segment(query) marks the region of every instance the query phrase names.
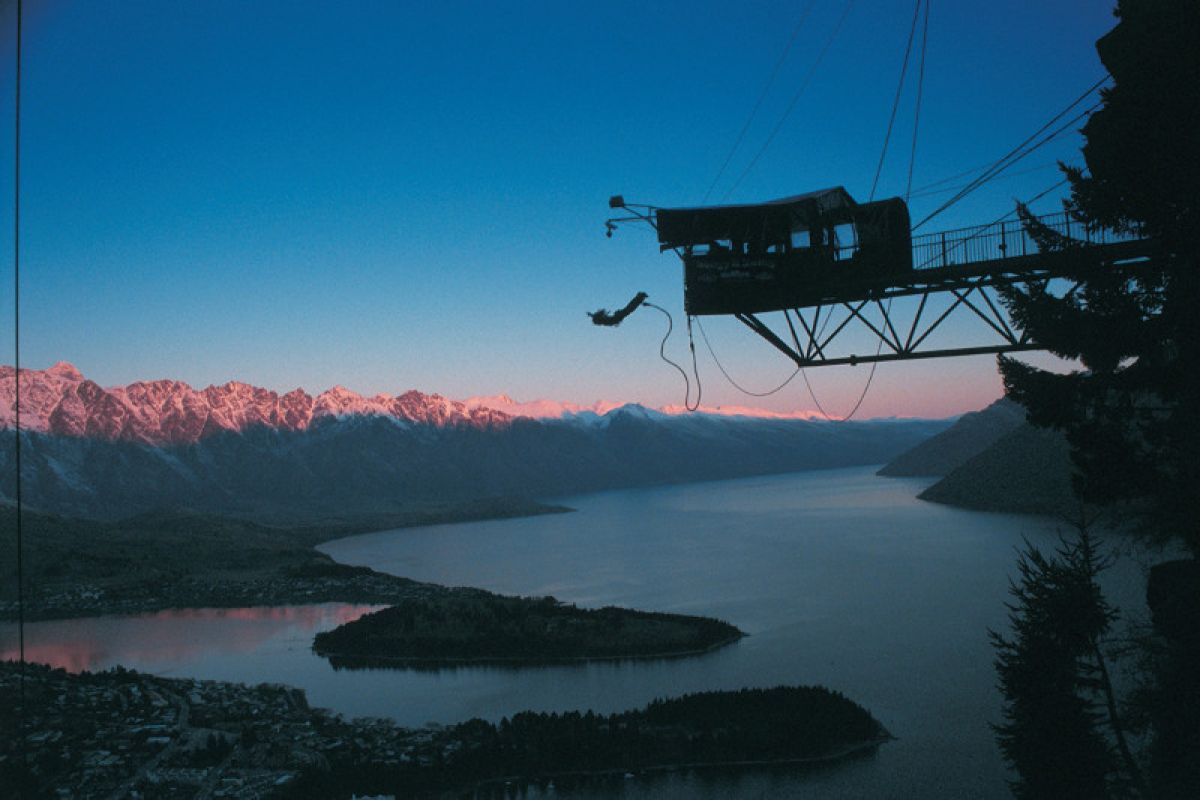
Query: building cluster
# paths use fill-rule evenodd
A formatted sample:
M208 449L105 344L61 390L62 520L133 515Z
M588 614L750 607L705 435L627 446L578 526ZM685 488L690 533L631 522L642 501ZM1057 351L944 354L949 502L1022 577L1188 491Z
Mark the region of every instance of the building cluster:
M30 797L82 798L119 796L133 798L264 798L282 794L307 771L327 771L332 764L359 764L393 768L406 765L416 768L444 763L463 746L452 728L405 729L383 719L345 720L324 710L309 708L303 691L277 684L249 685L190 679L161 678L118 668L108 672L72 674L40 665L25 665L23 682L18 664L3 662L0 671L0 783L23 787Z
M115 590L96 584L82 582L70 585L39 586L26 600L25 615L27 619L43 619L151 612L169 608L233 607L306 604L332 602L393 604L412 598L429 596L442 588L379 573L326 576L295 576L283 574L271 578L239 581L214 580L207 578L176 578L123 583ZM0 619L16 619L18 612L16 599L0 599Z

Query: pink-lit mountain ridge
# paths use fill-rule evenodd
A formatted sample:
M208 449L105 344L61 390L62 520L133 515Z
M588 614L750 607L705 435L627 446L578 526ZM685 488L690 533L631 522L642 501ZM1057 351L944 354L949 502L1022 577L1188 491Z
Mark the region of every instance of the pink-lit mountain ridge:
M199 390L177 380L138 381L123 387L104 388L83 376L73 365L61 362L46 370L21 370L21 428L39 433L166 445L190 444L220 432L239 432L258 425L280 430L301 432L323 418L382 417L398 423L439 426L464 425L482 428L509 424L511 416L482 406L472 407L440 396L411 391L395 396L380 394L368 398L339 386L313 396L299 388L283 394L235 381ZM0 367L0 427L10 428L15 425L13 367Z
M548 420L572 418L581 421L594 421L618 410L647 411L639 406L606 401L583 405L545 400L519 402L506 395L475 397L460 401L412 390L396 395L382 394L366 397L338 385L315 396L299 388L283 394L237 381L196 389L178 380L139 381L125 386L105 388L90 380L70 363L60 362L45 370L21 369L22 429L39 433L163 445L190 444L220 432L239 432L258 425L285 431L305 431L320 420L371 417L389 419L400 425L503 427L517 418ZM702 408L701 415L773 419L811 419L811 412L770 412L746 407ZM0 366L0 428L15 427L13 367ZM683 407L666 407L658 413L674 416L685 414Z
M22 496L30 508L59 514L113 518L157 509L182 509L274 519L319 518L410 509L414 505L499 497L551 498L599 490L882 463L945 428L947 423L916 420L879 420L841 424L740 414L675 414L633 406L581 408L552 403L520 404L504 398L480 398L462 402L416 392L365 397L340 387L312 396L300 389L282 394L236 382L197 390L179 381L161 380L105 389L62 362L46 370L21 370ZM15 492L14 372L0 367L0 503L11 501Z

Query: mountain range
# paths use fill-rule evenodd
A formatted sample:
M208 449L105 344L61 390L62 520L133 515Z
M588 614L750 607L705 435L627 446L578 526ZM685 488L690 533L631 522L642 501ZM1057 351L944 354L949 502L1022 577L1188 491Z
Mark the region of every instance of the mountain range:
M484 428L509 424L511 416L480 404L470 405L410 390L397 396L380 394L368 398L339 386L313 396L299 388L283 394L235 381L198 390L178 380L139 381L123 387L104 388L83 376L73 365L61 361L47 370L21 370L21 429L37 433L164 446L191 444L214 435L265 427L280 431L304 431L328 418L379 417L403 424ZM0 367L0 428L15 427L13 367Z
M845 423L721 414L670 414L630 405L610 409L564 409L560 416L513 416L485 402L462 402L414 391L365 397L339 386L314 396L299 389L282 394L236 381L199 390L177 380L157 380L104 389L67 363L44 370L21 370L22 498L32 509L106 519L154 510L179 509L288 520L407 510L415 504L496 496L547 497L608 489L801 470L883 463L947 427L945 421L881 420ZM0 366L0 498L12 500L15 489L13 368Z

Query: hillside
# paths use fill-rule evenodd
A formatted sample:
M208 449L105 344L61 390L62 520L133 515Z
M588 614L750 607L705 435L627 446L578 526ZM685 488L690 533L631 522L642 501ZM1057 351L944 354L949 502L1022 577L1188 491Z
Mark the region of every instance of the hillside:
M894 477L944 476L987 449L998 440L1024 424L1025 413L1021 405L1002 397L983 410L965 414L947 429L901 454L878 471L879 475Z
M980 411L965 414L947 429L919 443L894 459L878 471L879 475L891 477L937 477L942 478L919 495L920 499L976 510L1021 513L1060 514L1074 509L1070 478L1072 469L1067 445L1061 434L1033 427L1025 422L1025 410L1018 404L1003 398Z
M238 383L199 390L168 380L103 390L66 364L43 371L22 371L23 496L30 509L75 516L113 519L164 509L233 515L292 525L336 516L405 513L416 507L495 497L548 497L609 489L883 463L943 429L941 421L887 420L845 423L707 415L669 415L635 406L550 420L516 417L417 392L364 398L342 388L313 397L299 390L283 395ZM0 429L0 500L14 496L13 428ZM10 421L11 397L0 397L0 425Z
M32 618L91 616L108 613L130 613L182 607L220 607L325 602L396 603L413 595L440 597L433 587L360 567L341 565L312 547L319 542L359 532L519 514L550 513L566 509L512 501L495 500L456 506L426 507L407 514L381 515L300 527L271 526L207 514L165 512L147 513L116 521L78 519L25 511L22 516L27 615ZM0 506L0 620L16 616L15 510Z
M1069 514L1077 509L1072 493L1070 476L1072 471L1068 446L1061 434L1023 424L1000 438L984 451L966 461L919 495L921 499L975 510L1043 514Z

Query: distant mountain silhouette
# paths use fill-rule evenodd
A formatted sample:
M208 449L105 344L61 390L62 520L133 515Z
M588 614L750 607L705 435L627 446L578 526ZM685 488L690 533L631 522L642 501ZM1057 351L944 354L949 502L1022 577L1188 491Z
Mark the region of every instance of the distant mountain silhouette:
M417 392L366 398L340 388L313 397L299 389L283 395L236 382L198 391L172 380L104 390L65 363L43 371L22 371L23 497L31 508L67 515L112 518L159 509L181 509L281 520L401 511L418 504L501 496L547 497L607 489L881 463L945 428L946 422L892 420L840 423L702 415L673 416L631 405L600 414L582 413L560 419L529 419ZM13 496L11 368L7 380L0 381L0 502Z
M986 450L1005 435L1025 424L1025 411L1020 405L1002 397L983 410L965 414L946 430L920 443L903 453L879 470L878 475L895 477L944 476Z

